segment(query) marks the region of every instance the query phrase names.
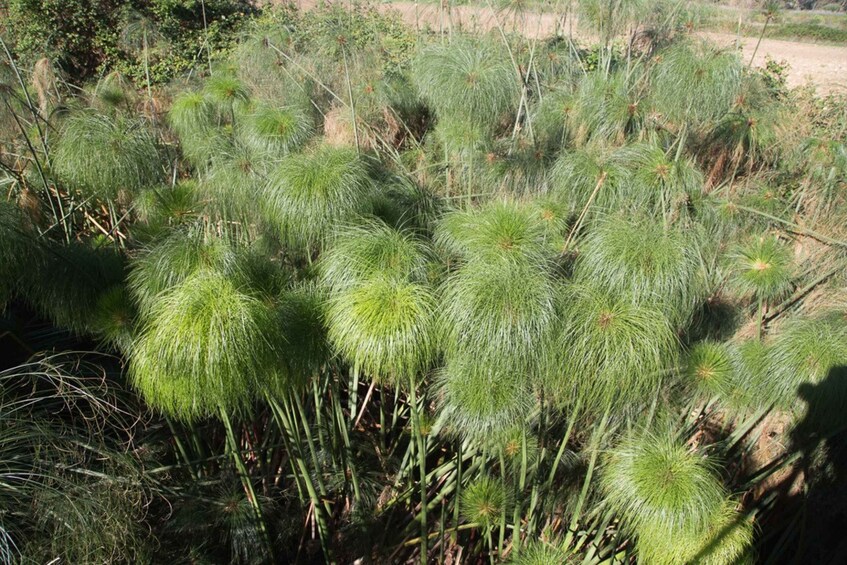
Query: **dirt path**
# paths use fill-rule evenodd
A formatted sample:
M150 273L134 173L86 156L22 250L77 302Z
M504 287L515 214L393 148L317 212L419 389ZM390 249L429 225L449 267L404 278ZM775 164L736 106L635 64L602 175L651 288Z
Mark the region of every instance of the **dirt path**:
M816 86L819 92L824 93L836 92L847 93L847 47L771 39L764 39L754 59L754 65L763 66L767 55L778 61L785 60L790 66L788 80L789 86L797 86L810 82ZM729 46L735 44L736 36L731 34L705 33L703 35L721 45ZM757 38L743 37L741 43L744 60L748 62L755 49Z
M455 6L449 13L436 3L397 2L373 4L381 11L396 11L408 25L424 29L449 31L450 29L477 32L495 31L500 26L507 32L519 30L528 37L537 38L551 37L559 30L585 42L591 39L591 35L581 30L573 17L568 18L549 13L533 13L495 12L484 6ZM764 39L756 54L754 65L763 66L767 56L789 63L788 84L793 87L812 82L820 93L840 92L847 93L847 46L835 46L783 40ZM732 34L704 32L699 34L723 46L735 46L736 36ZM747 62L755 49L757 38L741 37L740 44L743 59ZM300 0L303 7L314 4L316 0Z

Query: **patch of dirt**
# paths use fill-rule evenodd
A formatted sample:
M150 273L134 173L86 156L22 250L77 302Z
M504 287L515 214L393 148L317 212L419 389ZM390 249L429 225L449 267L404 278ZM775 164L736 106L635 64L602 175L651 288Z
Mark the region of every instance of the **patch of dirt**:
M794 87L809 83L814 84L820 93L847 93L847 47L793 41L770 39L763 39L754 59L754 66L764 66L767 55L778 61L784 60L789 64L788 85ZM704 33L700 34L722 46L735 46L736 36L731 34L717 33ZM741 37L740 44L744 60L748 62L755 49L757 38Z

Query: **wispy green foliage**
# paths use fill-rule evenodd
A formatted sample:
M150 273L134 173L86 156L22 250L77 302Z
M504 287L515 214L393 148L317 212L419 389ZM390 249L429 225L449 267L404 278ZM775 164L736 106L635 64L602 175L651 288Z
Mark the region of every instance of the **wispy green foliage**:
M56 560L111 562L144 560L150 557L150 533L142 523L147 498L140 454L132 451L132 439L136 406L128 402L112 380L104 378L102 362L106 357L96 355L54 354L0 371L0 500L3 510L0 556L10 563Z
M636 145L624 152L624 160L632 172L633 181L642 185L647 189L645 205L656 212L661 212L666 219L685 218L688 205L702 195L705 182L704 176L692 158L683 156L678 159L657 145Z
M798 191L796 198L798 209L802 206L815 211L825 211L830 210L832 205L837 202L840 194L839 188L847 182L847 144L833 140L814 137L803 140L800 150L804 161L803 166L806 172L802 190Z
M94 89L92 100L93 107L102 107L108 111L118 111L129 107L133 101L133 85L121 74L115 71L102 78L97 84Z
M751 170L769 157L774 158L772 149L777 141L776 131L778 116L775 110L765 103L754 109L733 111L718 121L710 135L710 141L713 145L713 149L718 152L717 162L724 161L736 170L741 167Z
M705 401L716 397L727 410L744 413L766 408L779 400L785 389L769 369L767 348L758 340L752 340L739 344L708 341L698 343L686 354L684 376L687 384Z
M712 121L720 120L731 108L741 85L742 65L738 55L728 50L719 50L709 44L698 44L681 42L663 51L656 56L652 79L653 106L678 128L682 127L683 123L690 122L690 127L700 128Z
M327 314L330 341L355 365L360 366L370 375L392 378L412 377L430 365L434 356L434 339L435 301L431 291L424 285L407 282L399 278L384 276L369 279L366 283L349 288L335 295L330 301Z
M292 38L291 30L275 23L257 22L254 29L241 41L232 53L231 59L237 70L237 76L254 92L262 98L270 100L284 100L287 104L290 93L296 90L298 85L290 77L291 69L286 68L286 60L276 49L286 48Z
M631 174L623 160L625 154L621 151L615 151L598 144L593 144L584 148L563 152L551 170L550 193L573 211L579 212L590 203L594 209L607 210L619 209L628 206L635 206L643 200L641 192L644 188L630 182Z
M644 82L637 80L641 73L633 70L626 72L622 70L608 76L599 72L588 75L580 83L574 96L568 116L570 128L577 143L582 144L591 139L618 144L623 143L628 136L637 134L642 126L646 109L638 85Z
M75 242L68 245L52 244L36 256L31 268L26 270L22 279L22 295L41 314L58 326L79 333L86 333L90 328L91 317L103 293L113 286L120 283L124 275L123 260L112 248L97 249L89 245Z
M727 496L710 463L704 456L693 451L672 434L666 432L661 434L643 433L626 438L608 453L601 478L601 484L607 504L619 514L626 525L639 536L645 532L648 538L643 548L648 556L651 552L650 535L662 532L679 546L687 546L684 551L690 555L692 540L696 543L723 510Z
M340 231L333 245L322 259L323 280L331 291L327 314L330 340L346 358L372 376L404 381L427 369L435 358L436 334L435 329L436 301L428 282L428 254L423 244L409 233L395 230L378 221L369 221Z
M756 238L749 242L736 248L732 255L733 277L732 281L735 288L741 294L767 301L778 298L789 291L794 272L790 250L775 237L769 235Z
M204 167L217 157L218 153L227 149L231 143L231 139L221 127L221 121L215 108L202 92L189 92L182 93L176 97L168 113L168 122L177 134L180 140L180 145L184 155L192 164L198 167Z
M571 116L575 106L575 95L572 88L559 86L546 92L543 99L539 101L532 111L531 116L531 122L539 146L555 150L561 148L571 139L574 134L570 127L571 123Z
M123 352L129 352L135 338L136 308L126 288L122 285L116 285L102 294L97 301L89 326L92 332L102 338L105 342Z
M442 314L446 349L449 356L462 356L490 369L499 368L520 372L537 370L542 349L552 336L557 323L555 307L554 284L541 269L524 264L472 262L446 281Z
M448 358L446 365L438 375L440 415L440 422L448 433L461 436L489 440L493 437L498 437L512 429L526 425L527 415L535 401L532 390L532 383L521 370L510 366L493 366L489 363L478 363L470 356Z
M235 254L228 243L221 239L205 237L202 232L195 230L177 230L150 245L140 256L133 261L128 277L128 288L144 314L151 311L162 294L185 280L198 271L205 268L220 270L232 267L236 260Z
M273 162L266 153L259 152L241 143L234 143L225 149L218 149L215 159L200 183L198 183L198 193L206 211L216 218L248 224L257 218L256 203L262 186L267 180L267 174Z
M196 182L192 180L187 180L170 186L152 188L142 191L136 198L134 202L134 209L139 219L152 227L159 227L171 225L178 225L194 218L202 209Z
M662 313L649 307L636 305L625 296L612 295L587 285L573 285L565 289L561 307L563 328L558 346L562 359L558 374L551 383L560 401L570 403L580 402L590 409L633 407L648 400L666 379L668 369L673 366L678 352L678 342L669 322Z
M521 548L520 554L513 557L507 562L513 565L548 565L553 563L562 564L568 563L569 555L567 551L556 546L555 544L539 540L535 540L530 542L525 548Z
M581 252L575 270L575 276L578 280L604 288L611 294L625 297L637 304L651 307L663 312L675 324L684 323L704 294L704 278L699 255L700 242L695 231L662 226L661 222L648 216L626 216L614 215L604 219L589 234L580 248Z
M822 461L802 473L811 493L823 482L828 434L843 424L845 333L843 316L787 321L838 301L844 128L840 102L784 89L743 65L736 54L688 42L673 43L687 10L675 0L598 0L573 9L593 12L603 45L579 47L561 32L547 42L508 33L532 25L522 0L499 2L498 36L468 36L452 25L439 37L419 36L371 8L266 9L240 47L229 53L211 48L220 29L212 23L196 47L197 63L179 84L157 90L157 49L141 40L152 76L149 91L113 75L73 97L42 62L31 79L14 54L0 61L0 170L0 209L0 303L10 298L0 321L0 343L23 355L71 343L108 352L97 374L136 385L127 397L154 407L119 457L86 440L69 449L39 444L40 471L56 470L75 479L55 483L57 496L20 497L0 472L0 554L13 551L3 539L17 542L25 561L163 561L256 562L455 561L460 557L533 563L624 561L737 565L752 554L753 520L770 513L772 479L798 455ZM60 175L67 128L83 118L104 124L102 138L147 135L157 151L155 180L127 189L109 151L93 151L77 174L108 181L97 189ZM106 461L149 456L137 478L111 477ZM772 408L797 422L783 437L757 433ZM758 548L788 547L801 534L764 531ZM160 544L144 553L137 526L149 526ZM150 499L121 498L149 475ZM62 410L56 418L19 422L68 426L77 416ZM0 399L46 388L20 385L8 389L0 378ZM0 409L0 436L20 431ZM5 456L12 441L0 441L0 467L22 461ZM751 301L758 301L759 335L751 335ZM121 519L121 528L92 527L110 514ZM124 436L111 423L98 432L107 441ZM703 454L727 457L725 474ZM205 0L194 7L212 11L226 0ZM141 418L145 404L116 413ZM77 452L97 466L73 467ZM636 431L662 421L661 433ZM74 505L88 487L98 491Z
M281 362L287 372L287 380L272 379L266 384L272 391L280 395L288 393L292 386L297 387L318 373L321 367L327 360L330 354L325 323L326 315L326 303L325 298L314 285L303 284L284 289L278 297L276 311L282 334L282 340L276 344L280 351Z
M248 113L245 120L242 136L246 144L256 151L267 154L271 158L280 158L301 146L312 135L314 128L311 118L306 112L295 106L278 107L265 104L259 104Z
M225 71L219 71L208 78L204 85L203 91L209 102L221 113L232 115L235 111L244 109L250 100L250 93L245 84L235 76Z
M548 222L544 216L550 217L552 211L536 204L513 201L499 201L495 200L479 208L465 211L457 210L446 215L436 227L435 242L448 253L466 261L498 262L502 261L542 267L561 249L554 246L560 242L556 236L562 224Z
M462 494L461 506L463 517L469 522L478 524L480 528L486 530L494 526L507 504L507 497L503 488L502 483L489 476L482 476L467 487Z
M769 358L768 347L758 339L751 339L740 344L730 344L729 348L734 366L734 376L725 392L725 402L729 407L742 411L751 412L755 410L767 408L780 400L780 392L782 387L772 382L772 376Z
M478 161L491 148L491 141L488 129L476 122L462 118L456 118L438 122L433 130L433 135L449 157L457 161L474 159ZM470 163L463 163L464 166L470 166Z
M667 529L662 527L655 528L643 527L638 533L637 550L641 560L659 565L671 565L679 563L696 563L706 565L734 565L740 563L752 544L754 535L753 521L736 510L737 501L728 498L713 516L707 526L694 537L672 536Z
M691 385L701 394L707 398L724 395L734 376L734 369L730 352L724 344L713 342L702 342L694 346L687 356L686 362L685 375Z
M614 36L625 31L627 26L640 21L646 14L650 8L650 2L642 0L586 0L578 4L580 16L592 27L599 32L604 40L608 43Z
M321 257L321 264L323 280L333 291L341 291L365 283L373 278L386 277L420 283L427 280L430 269L429 264L432 259L428 250L424 243L409 232L393 229L380 221L370 220L339 229L336 237Z
M59 177L73 188L78 189L88 196L95 196L103 198L114 198L124 189L131 194L157 184L163 176L156 137L145 123L140 120L121 117L112 117L85 112L72 114L64 124L59 141L53 152L53 166Z
M502 115L516 105L518 86L514 70L505 56L488 42L459 40L444 45L433 45L422 50L413 63L413 78L423 98L435 111L440 120L460 119L492 127Z
M165 413L188 420L217 414L221 408L228 411L247 408L257 391L258 383L275 377L279 364L279 352L277 346L282 340L277 320L269 307L236 281L219 272L202 270L185 279L171 290L158 298L148 315L143 330L131 350L129 372L133 382L151 406Z
M341 223L354 221L359 215L367 213L372 207L372 184L364 161L351 149L322 146L307 153L288 156L271 172L269 182L262 189L261 197L269 220L284 241L295 250L305 252L324 244L332 235L336 227Z

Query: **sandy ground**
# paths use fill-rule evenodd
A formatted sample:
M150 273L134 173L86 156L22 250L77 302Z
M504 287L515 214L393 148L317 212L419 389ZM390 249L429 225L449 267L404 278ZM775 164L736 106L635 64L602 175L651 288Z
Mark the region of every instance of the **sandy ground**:
M847 47L781 40L764 39L754 59L754 65L764 65L767 55L778 61L785 60L790 66L788 80L789 86L798 86L810 82L816 86L819 92L824 93L836 92L847 93ZM735 45L736 36L729 34L706 33L702 34L720 45ZM757 38L743 37L740 42L743 54L748 62L755 49Z
M396 11L408 25L439 31L462 30L476 32L496 31L500 26L507 32L520 31L528 37L539 38L549 37L557 32L572 35L575 39L590 40L591 36L580 30L575 18L551 13L536 13L526 12L522 14L506 11L493 11L487 7L475 6L457 6L448 12L435 3L393 2L374 4L380 11ZM847 46L835 46L783 40L765 39L760 46L754 60L754 65L764 65L767 55L778 61L786 61L790 67L788 82L791 87L812 83L820 93L840 92L847 93ZM701 33L700 35L713 41L722 46L734 46L737 42L734 34L714 33ZM739 43L745 62L749 59L755 49L757 37L741 37ZM302 7L313 5L316 0L299 0Z

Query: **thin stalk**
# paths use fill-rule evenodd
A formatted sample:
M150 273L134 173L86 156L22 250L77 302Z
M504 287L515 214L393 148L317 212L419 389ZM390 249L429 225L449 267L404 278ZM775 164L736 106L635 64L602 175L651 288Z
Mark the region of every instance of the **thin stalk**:
M346 48L342 50L344 65L345 77L348 93L354 137L357 153L360 153L360 145L358 129L356 121L356 113L349 70L348 65Z
M523 495L526 484L528 461L526 430L522 429L521 465L518 479L515 484L513 517L512 522L513 526L511 547L513 552L516 557L520 555L521 542L522 505L523 499Z
M758 302L758 313L757 336L757 340L762 341L763 328L765 323L765 302L762 297L759 297Z
M770 23L772 16L768 14L764 25L758 39L752 55L747 67L748 71L752 66L753 62L757 53L764 36L769 23Z
M552 489L552 486L557 470L565 451L579 413L580 405L577 404L570 419L555 459L550 471L545 487L545 491L548 492Z
M12 55L5 42L0 37L0 44L3 48L12 69L15 74L16 78L25 98L27 107L33 116L34 124L38 133L47 164L50 164L49 151L46 142L45 136L40 124L41 117L33 102L22 76ZM49 124L45 119L45 123Z
M208 27L206 11L205 0L201 0L201 6L202 16L204 31L204 44L206 48L207 54L207 58L210 76L213 74L212 63L212 58L209 39Z
M442 500L439 522L438 542L439 550L439 554L438 563L443 563L445 556L445 546L444 542L446 529L446 512L447 502L446 504L446 498Z
M562 250L562 254L566 253L573 238L581 227L589 209L604 183L607 177L607 172L603 171L598 179L597 183L581 213L570 232Z
M265 544L269 557L274 555L274 548L270 538L262 512L261 505L257 496L248 472L240 453L237 440L232 427L229 415L224 407L220 407L220 416L226 431L226 435L233 458L235 464L240 476L242 484L251 506L261 535Z
M599 454L602 438L608 424L611 406L607 406L603 417L595 432L591 455L582 488L570 522L568 528L563 544L564 549L570 547L581 515L582 507L586 499L596 463L597 458Z
M501 509L499 524L498 549L497 547L498 556L502 556L505 543L505 536L507 517L507 509L505 503ZM506 476L506 468L504 456L502 450L500 450L498 460L499 458L500 473L501 487L504 493L507 493Z
M177 433L171 418L165 416L165 419L179 454L182 459L184 465L189 468L190 472L196 479L200 478L199 472L196 470L189 457L185 446Z
M453 501L453 520L454 524L458 524L460 520L460 508L461 490L463 475L462 457L463 443L461 439L457 440L456 457L456 495ZM455 530L451 537L451 543L455 545L457 541L457 534Z
M360 371L358 363L354 364L354 365L350 375L350 382L348 388L348 409L351 419L355 418L358 411L357 409L359 381ZM354 421L358 422L358 418Z
M268 395L267 399L272 411L272 415L285 432L297 445L297 449L291 451L291 455L300 471L300 474L311 502L317 525L318 533L322 549L328 562L334 562L332 557L329 534L329 529L325 512L329 510L323 506L310 474L303 458L302 448L295 433L290 419L276 400Z
M844 263L839 263L836 267L821 275L807 285L797 291L796 293L773 309L764 319L764 323L769 323L795 304L820 284L829 278L842 271L844 267Z
M18 116L5 97L3 97L3 101L14 120L23 137L25 142L32 157L47 195L47 199L50 204L52 213L57 224L61 223L64 228L66 242L70 243L70 234L67 228L64 212L62 208L61 198L57 191L56 197L58 206L58 210L54 207L49 184L40 160L36 151L25 129Z
M336 417L336 423L341 435L344 448L344 454L346 461L345 469L349 470L354 492L354 502L358 503L361 499L361 495L356 467L353 461L351 445L347 428L348 422L343 413L338 395L333 394L333 406Z
M297 411L300 417L310 454L317 481L320 494L322 498L326 499L326 490L323 482L321 468L316 451L313 438L311 432L311 428L302 409L302 405L297 394L292 395L295 400ZM294 407L289 407L289 411L293 420ZM328 502L325 502L327 513L331 513Z
M150 107L152 112L152 105L153 99L152 94L151 81L149 67L149 58L148 51L147 32L145 28L142 32L142 44L144 56L144 65L146 77L146 84L149 102L152 103Z
M795 223L762 211L757 209L732 203L732 205L735 209L755 214L773 221L790 227L794 232L811 237L823 243L841 247L847 247L847 242L829 237L813 230L801 226Z
M420 520L421 536L420 548L421 556L421 563L425 565L428 561L427 495L426 464L426 449L425 440L422 435L420 424L420 411L418 404L416 389L416 383L410 377L410 397L413 433L415 442L417 446L418 463L420 475L420 486L421 508Z

